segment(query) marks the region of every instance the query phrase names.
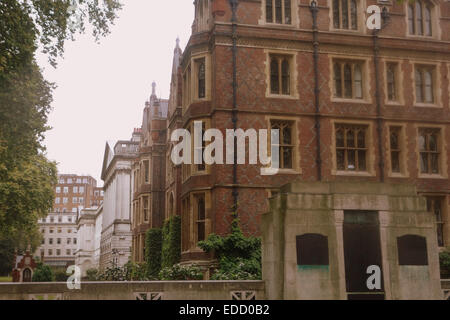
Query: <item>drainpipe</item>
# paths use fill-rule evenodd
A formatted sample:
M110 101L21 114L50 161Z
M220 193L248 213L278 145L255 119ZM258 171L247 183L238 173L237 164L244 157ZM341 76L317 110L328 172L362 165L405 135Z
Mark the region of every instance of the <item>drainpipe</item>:
M374 54L375 90L377 121L378 146L379 154L379 160L380 182L384 182L385 178L385 174L384 171L385 165L383 147L383 121L381 103L380 79L379 72L379 33L381 29L385 27L389 18L389 14L386 7L383 7L381 16L382 18L382 26L378 29L374 29L372 34Z
M232 26L232 65L233 73L232 78L233 102L232 116L233 128L236 132L238 119L237 114L237 12L238 0L229 0L232 12L232 16L231 20ZM238 182L237 175L237 139L238 138L234 137L234 153L233 176L233 189L232 193L233 199L233 211L235 216L237 217L238 203L238 198L239 194L237 186Z
M321 135L320 128L320 102L319 97L320 93L319 82L319 76L318 65L319 53L318 51L319 47L318 34L317 17L319 9L316 0L313 0L310 5L310 10L312 15L313 23L312 29L313 31L313 48L314 70L314 78L315 84L314 93L315 115L316 144L316 155L317 177L318 181L322 181L322 169L321 148L321 144L320 139Z

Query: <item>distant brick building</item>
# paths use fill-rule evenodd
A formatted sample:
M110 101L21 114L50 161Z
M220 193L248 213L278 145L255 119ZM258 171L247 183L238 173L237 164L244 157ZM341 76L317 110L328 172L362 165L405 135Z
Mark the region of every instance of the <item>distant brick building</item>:
M12 278L13 282L32 282L32 278L37 265L28 248L25 255L17 255L17 251L14 255L14 267L12 273Z
M41 245L36 251L34 255L41 258L43 262L52 266L64 268L75 263L75 257L78 243L77 226L77 218L80 212L85 208L97 208L103 203L103 189L98 187L95 179L89 176L82 176L71 174L62 174L58 176L58 183L55 188L55 197L53 211L45 218L39 219L38 224L43 237Z

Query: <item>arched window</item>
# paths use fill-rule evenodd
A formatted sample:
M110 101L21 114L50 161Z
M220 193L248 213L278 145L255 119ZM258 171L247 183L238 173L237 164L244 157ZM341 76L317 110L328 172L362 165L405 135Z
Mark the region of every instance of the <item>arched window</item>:
M432 36L432 29L431 14L431 10L429 6L428 6L426 7L425 8L425 35L430 36Z
M206 86L206 81L205 62L203 61L199 64L198 69L198 96L201 100L201 98L205 98L206 89L205 84Z
M416 13L415 13L417 20L417 31L419 35L423 35L423 22L422 9L422 5L420 1L417 1L416 4Z
M432 19L433 9L432 5L428 2L417 0L414 5L412 4L407 4L408 16L408 26L409 34L414 35L419 35L432 36Z
M409 33L411 34L415 34L415 23L414 8L412 4L409 4L408 7L408 21Z

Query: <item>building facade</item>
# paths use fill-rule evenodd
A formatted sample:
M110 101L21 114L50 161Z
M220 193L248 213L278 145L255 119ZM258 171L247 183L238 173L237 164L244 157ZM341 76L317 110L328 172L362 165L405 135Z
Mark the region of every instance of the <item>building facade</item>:
M145 246L145 234L148 229L153 228L161 228L164 222L165 216L165 179L166 145L167 120L168 106L168 100L158 98L156 95L156 83L152 83L152 93L143 110L143 120L141 128L136 130L141 136L139 147L139 153L133 164L132 191L133 198L132 207L133 253L132 261L139 262L144 262Z
M45 218L39 220L39 226L42 236L42 241L41 245L35 252L34 256L40 257L43 262L48 265L55 268L65 268L70 265L74 265L75 261L78 242L77 223L77 213L60 213L51 213Z
M104 182L104 199L102 209L102 225L100 245L100 258L99 267L103 270L108 267L117 266L122 266L129 261L131 254L132 238L130 209L132 196L131 185L131 170L134 159L137 157L140 137L135 131L131 140L118 141L112 149L107 142L105 149L104 158L101 177Z
M211 260L196 244L211 233L224 234L229 232L233 212L237 211L245 234L260 235L261 215L269 210L267 198L277 194L280 187L296 180L308 182L368 182L409 184L417 187L417 193L427 198L427 209L436 221L438 247L450 246L449 207L449 140L450 36L444 31L450 28L450 3L446 1L387 2L379 3L374 0L319 0L313 8L308 0L256 1L195 0L196 11L191 37L179 61L175 59L169 106L167 137L179 126L192 132L194 121L202 121L204 130L215 127L226 137L226 129L280 129L280 169L278 174L270 176L260 175L262 164L249 164L248 151L246 164L233 165L213 164L191 164L182 166L180 182L175 178L179 169L167 159L166 188L167 214L182 214L182 259L187 263L203 263ZM385 8L381 31L368 30L364 14L369 5L378 5ZM203 153L208 142L191 151Z

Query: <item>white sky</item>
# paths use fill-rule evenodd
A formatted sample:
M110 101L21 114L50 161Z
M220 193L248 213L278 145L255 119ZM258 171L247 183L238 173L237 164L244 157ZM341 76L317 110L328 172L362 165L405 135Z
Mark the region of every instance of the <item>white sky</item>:
M51 67L44 56L40 55L37 60L43 69L46 79L57 84L58 88L54 92L53 110L49 117L49 124L53 129L47 133L45 142L49 159L58 162L59 173L89 174L97 179L99 186L103 184L100 178L104 149L107 140L130 139L133 128L140 127L142 120L142 110L151 93L151 82L157 81L157 95L168 99L174 47L177 35L180 39L180 45L183 50L191 33L191 27L194 16L194 7L191 0L174 0L166 1L144 0L122 0L123 6L109 36L100 40L100 44L96 44L91 34L78 35L75 42L66 42L64 59L59 59L57 70Z

